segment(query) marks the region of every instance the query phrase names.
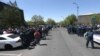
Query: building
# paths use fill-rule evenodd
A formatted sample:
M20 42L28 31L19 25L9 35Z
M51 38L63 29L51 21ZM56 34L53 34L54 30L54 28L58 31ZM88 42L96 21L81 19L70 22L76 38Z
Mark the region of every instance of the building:
M99 20L100 18L100 14L91 14L87 15L82 15L78 16L78 24L91 24L96 23L100 23L100 21L96 21L97 17L98 17Z
M15 26L19 27L17 26L21 26L25 25L24 15L23 10L16 7L13 7L5 3L1 2L0 3L0 26L7 27Z

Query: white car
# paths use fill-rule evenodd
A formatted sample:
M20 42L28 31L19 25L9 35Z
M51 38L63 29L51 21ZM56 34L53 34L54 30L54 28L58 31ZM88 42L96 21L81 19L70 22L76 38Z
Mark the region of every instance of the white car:
M100 31L96 31L95 33L94 31L93 39L95 42L100 43Z
M13 34L1 34L0 37L0 49L10 49L21 46L22 44L20 36Z

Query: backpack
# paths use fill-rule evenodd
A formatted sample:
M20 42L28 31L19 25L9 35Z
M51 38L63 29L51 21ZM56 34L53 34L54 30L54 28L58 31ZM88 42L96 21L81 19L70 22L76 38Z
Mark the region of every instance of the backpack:
M87 39L91 39L89 40L93 39L93 32L88 32L87 35Z

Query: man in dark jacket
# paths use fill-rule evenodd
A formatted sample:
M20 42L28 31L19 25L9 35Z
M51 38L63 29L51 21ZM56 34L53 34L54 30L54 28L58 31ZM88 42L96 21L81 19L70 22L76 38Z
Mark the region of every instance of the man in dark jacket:
M88 48L89 42L91 43L92 48L94 48L93 37L93 31L91 30L89 30L86 35L87 37L86 47Z

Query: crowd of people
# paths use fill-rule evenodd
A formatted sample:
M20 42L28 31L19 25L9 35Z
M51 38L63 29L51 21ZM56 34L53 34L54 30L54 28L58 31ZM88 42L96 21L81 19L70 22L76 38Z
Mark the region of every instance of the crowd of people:
M69 25L68 27L67 25L67 30L69 34L77 34L79 36L84 36L84 33L88 31L89 30L95 30L99 28L99 27L96 26L98 25L93 26L89 25Z
M87 41L86 42L86 48L88 48L89 42L91 43L91 47L94 48L94 46L93 35L96 31L96 30L100 28L100 25L91 26L89 25L69 25L68 27L67 25L67 30L69 34L77 34L79 36L84 36L85 37Z
M11 28L5 28L7 29L1 28L0 30L0 34L9 34L10 33L19 35L22 41L22 45L23 47L36 46L38 44L40 44L40 40L43 40L41 39L45 40L47 35L48 35L50 29L52 29L52 26L49 26L47 25L45 26L31 27L23 27L17 28L13 28L9 27Z

